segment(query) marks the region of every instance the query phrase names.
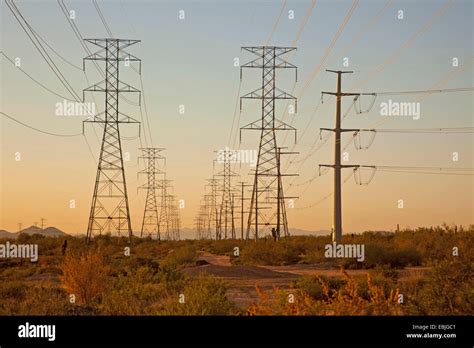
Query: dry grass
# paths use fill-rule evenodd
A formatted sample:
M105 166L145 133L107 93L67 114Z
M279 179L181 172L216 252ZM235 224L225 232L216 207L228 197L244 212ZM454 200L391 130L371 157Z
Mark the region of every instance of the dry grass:
M402 311L397 301L399 289L391 290L387 295L383 286L375 285L372 281L371 275L367 275L368 298L365 298L359 291L355 281L348 274L343 271L347 279L344 285L338 288L332 288L326 280L320 278L322 293L322 299L316 299L302 289L294 289L290 291L284 291L277 289L271 293L267 293L258 288L257 289L260 298L258 302L251 305L247 311L247 315L401 315Z
M70 294L75 295L77 303L82 304L90 304L99 301L104 291L106 285L105 280L110 268L106 265L102 255L99 250L89 250L78 255L68 254L60 266L63 274L60 278L62 288Z
M473 266L474 226L466 230L447 226L404 231L390 235L371 233L345 237L345 243L366 243L367 262L361 264L345 261L328 262L322 257L324 244L330 242L327 237L292 237L278 243L261 239L258 243L237 241L162 241L133 239L132 256L124 257L123 248L128 245L126 239L107 236L99 237L87 248L81 238L68 237L68 250L65 258L60 251L63 239L21 235L20 243L38 243L41 256L37 263L21 260L0 260L0 315L200 315L233 315L237 314L268 315L472 315L474 311L474 281ZM202 250L231 257L233 265L222 266L224 274L214 277L195 275L196 259ZM249 265L264 265L277 276L244 278L235 275L235 270L249 272L259 267ZM305 270L290 276L280 276L293 268ZM350 268L336 277L337 265ZM234 247L240 247L240 257L232 257ZM180 294L185 294L186 304L177 302ZM459 256L452 256L453 247L459 248ZM70 303L69 294L75 294L76 303ZM398 304L398 295L403 295L404 303ZM314 262L319 264L315 267L306 264ZM294 301L289 302L289 294L294 296ZM254 284L262 285L255 290Z

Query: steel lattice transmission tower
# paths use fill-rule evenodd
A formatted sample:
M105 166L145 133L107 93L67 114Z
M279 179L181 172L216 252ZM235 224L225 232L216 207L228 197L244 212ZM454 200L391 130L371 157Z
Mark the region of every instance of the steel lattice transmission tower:
M141 189L147 189L145 205L140 238L144 236L142 235L151 236L156 235L158 240L160 241L158 208L156 196L156 190L160 188L157 182L156 176L165 173L158 169L158 160L165 160L165 157L159 154L165 148L140 148L144 155L138 158L145 159L145 169L139 172L139 174L147 174L147 183L139 187Z
M169 208L171 225L171 229L169 238L173 240L180 240L180 231L181 225L179 211L178 205L176 202L175 196L173 195L169 195Z
M215 239L217 240L221 238L219 227L219 218L217 200L218 180L213 175L213 179L207 179L208 183L205 187L210 187L211 193L208 195L209 199L209 223L215 227Z
M198 215L195 221L196 221L196 238L199 239L209 239L208 235L210 232L210 225L208 217L208 203L209 199L207 198L205 194L201 203Z
M120 62L125 61L131 62L135 61L141 64L141 60L123 50L141 41L139 40L107 39L86 39L85 41L101 48L99 51L84 58L84 69L86 60L99 61L105 61L105 80L86 88L83 92L83 100L85 91L96 92L105 92L105 111L84 122L102 123L104 128L96 178L89 219L86 240L89 241L98 231L99 235L104 231L112 233L116 232L120 235L122 231L126 231L131 242L132 231L123 159L119 124L124 123L140 123L136 120L119 112L119 93L128 92L140 92L139 90L119 80L119 68Z
M170 186L171 180L166 180L166 173L163 180L159 180L160 194L160 206L159 231L160 235L164 235L164 239L170 240L170 216L169 201L168 189Z
M295 113L296 111L296 98L276 87L276 70L291 68L297 70L295 66L280 57L297 49L292 47L259 46L257 47L243 47L242 49L257 56L253 61L241 66L241 79L243 68L252 68L261 69L262 83L261 87L241 97L241 99L260 99L262 114L260 119L244 126L240 130L257 130L261 131L257 163L254 175L253 187L250 205L247 228L247 240L252 227L255 239L259 239L259 225L279 227L286 224L286 214L280 170L276 131L294 131L296 140L296 129L289 125L275 118L275 101L283 99L295 100ZM268 213L264 215L263 210L273 210L276 203L278 210L277 214Z
M205 236L201 236L201 238L206 239L212 239L212 235L211 216L211 196L205 194L203 198L204 198L204 214L205 212L204 220L204 224L205 224L204 228L205 232Z
M223 170L214 176L222 177L222 187L220 190L222 193L222 197L219 218L221 235L220 233L220 238L222 238L222 230L224 233L224 239L228 239L228 230L230 233L230 238L235 240L236 236L233 212L234 205L233 204L232 194L233 190L231 181L233 176L239 176L231 170L231 160L234 155L234 151L227 149L218 151L218 158L217 162L223 164Z

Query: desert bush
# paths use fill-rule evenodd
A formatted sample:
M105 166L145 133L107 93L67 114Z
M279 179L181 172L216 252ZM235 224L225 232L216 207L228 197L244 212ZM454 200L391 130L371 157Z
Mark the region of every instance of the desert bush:
M0 288L0 297L2 300L2 304L5 299L12 299L16 301L22 301L25 297L28 290L28 286L25 282L17 281L9 281L7 282L2 282Z
M165 266L160 267L160 271L158 274L159 281L163 286L165 290L172 292L183 287L184 281L184 276L179 270L172 266Z
M223 280L210 276L202 274L194 278L189 278L181 292L177 292L169 296L167 301L164 305L160 314L165 315L231 315L236 313L235 305L226 298L227 287ZM179 303L179 294L184 295L184 303Z
M354 280L357 288L357 292L360 297L366 300L370 300L371 296L372 296L371 291L371 286L377 288L383 296L388 297L394 285L390 280L378 274L367 273L370 275L370 284L366 279L362 279Z
M175 241L160 241L148 239L144 239L138 244L133 244L133 254L140 255L146 255L147 258L162 259L168 255L170 251L179 247L186 244L179 244Z
M271 240L247 241L234 240L164 241L134 238L131 257L123 257L123 247L129 244L127 239L104 235L96 239L87 247L82 238L69 237L66 257L61 256L61 245L65 239L25 234L11 243L39 244L40 258L36 264L26 260L0 259L0 315L94 315L98 314L125 315L222 315L238 313L226 296L226 284L215 278L186 278L180 270L195 263L198 249L232 256L234 247L240 247L240 257L233 258L234 263L253 265L283 265L299 263L329 263L324 256L324 245L331 242L329 237L292 236L276 243ZM333 265L341 264L348 268L367 268L371 278L301 277L292 284L293 303L289 303L287 290L259 291L260 300L248 308L248 314L274 315L396 315L401 313L411 315L471 315L474 311L474 283L473 265L474 225L467 228L447 226L407 229L394 233L372 232L343 236L344 243L365 244L366 260L361 263L353 259L331 259ZM398 271L402 267L422 265L427 267L416 271ZM404 305L396 303L398 287L404 295ZM68 303L70 293L76 294L76 304ZM178 303L179 294L185 294L185 304ZM459 251L459 256L452 256L454 245ZM59 284L56 275L61 275Z
M25 233L20 233L17 238L17 242L20 244L37 244L41 241L44 241L47 237L43 236L45 235L36 234L32 234L32 235Z
M197 252L195 248L191 245L184 245L172 250L171 250L169 254L163 259L161 263L162 267L167 268L173 268L180 267L195 263L197 256Z
M393 282L396 282L399 278L399 271L387 265L377 265L376 267L371 270L369 270L369 273L374 277L372 278L380 277L384 278Z
M235 247L239 247L240 250L244 249L246 244L254 241L231 240L227 240L223 239L224 240L215 240L211 241L201 240L197 241L196 246L199 249L203 249L212 253L220 255L226 255L233 256L233 251Z
M22 232L14 243L23 244L37 244L39 250L40 258L46 256L53 256L60 255L60 248L63 242L64 242L64 238L47 236L42 235L38 234L34 234L30 235Z
M102 301L99 307L102 314L109 315L148 315L155 314L156 305L164 295L163 287L158 284L156 276L153 275L153 271L147 267L141 267L125 275L120 275L109 280L107 284L107 288L102 297Z
M243 249L239 258L240 264L257 265L285 265L297 263L300 259L300 255L298 249L296 246L285 241L275 242L272 240L262 240L264 239L252 243L248 243Z
M328 260L324 255L324 248L322 247L314 250L309 250L302 255L300 259L299 263L304 264L314 264L328 262Z
M347 269L368 268L382 267L395 268L403 268L407 266L419 266L422 262L422 255L413 247L409 247L402 249L394 248L393 243L373 242L369 242L365 244L365 259L363 262L359 262L355 259L345 259L341 261L342 266Z
M331 295L347 283L342 279L333 277L319 276L304 276L297 279L293 284L296 289L299 289L310 296L312 299L319 300L323 300L325 295L324 294L324 285L326 285L330 294Z
M144 267L148 268L150 274L155 274L160 270L160 266L159 262L155 259L149 257L145 257L133 255L131 256L126 258L122 258L124 261L124 267L126 271L137 270Z
M3 268L0 274L0 278L12 280L21 280L28 277L33 275L36 273L37 269L36 265L28 261L21 260L17 262L11 263L9 268Z
M281 289L276 289L271 292L265 292L257 286L256 289L259 300L248 307L245 314L250 316L289 315L321 315L323 312L323 302L314 300L306 293L300 289L294 289L289 291L285 291ZM290 294L292 297L292 303L289 302Z
M323 299L319 300L313 298L305 291L301 289L286 291L278 289L271 294L266 293L257 288L260 300L247 308L247 315L398 315L402 314L401 306L397 303L398 290L391 290L387 296L383 288L373 283L370 274L367 275L367 280L368 298L364 298L358 291L357 283L345 273L346 279L345 284L336 290L331 291L327 283L321 281L322 287ZM293 301L289 301L289 293L293 294Z
M30 286L25 300L19 303L20 306L18 315L66 315L71 305L66 293L63 290L45 281L33 287Z
M100 298L105 288L105 282L109 269L105 263L100 251L96 249L92 249L80 254L68 254L60 266L60 268L63 274L60 278L62 286L69 294L75 294L78 304L89 304L100 300Z
M331 315L398 315L402 313L400 306L397 302L398 290L391 290L387 296L385 288L374 283L370 274L367 274L367 294L359 292L360 285L351 277L347 273L343 272L346 278L346 285L335 292L331 295L328 290L328 286L325 286L325 293L328 299L325 313Z
M15 281L1 284L0 291L0 315L63 315L67 314L68 301L65 293L60 289L45 282L38 283Z
M472 262L468 262L458 259L453 259L449 260L436 261L428 271L425 279L418 281L409 288L409 299L410 309L414 314L423 315L472 315L474 312L474 274Z

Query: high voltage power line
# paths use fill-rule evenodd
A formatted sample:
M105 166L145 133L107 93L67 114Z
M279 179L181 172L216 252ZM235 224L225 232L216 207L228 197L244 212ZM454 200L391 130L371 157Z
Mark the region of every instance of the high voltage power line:
M342 48L341 48L339 56L343 57L347 56L347 52L353 47L364 37L363 35L369 31L382 17L382 16L393 4L394 0L387 0L384 4L382 8L371 18L367 21L365 25L352 36L348 44Z
M153 143L148 112L146 101L145 92L141 71L136 71L132 64L131 66L132 70L134 70L139 75L141 87L143 102L143 107L145 112L146 122L144 121L143 114L141 103L137 103L140 108L140 115L142 123L146 126L144 133L145 143L148 148L148 138L153 148ZM114 36L96 0L93 1L94 6L110 38ZM124 97L120 97L130 104L137 105L132 103ZM68 10L64 4L63 0L60 1L66 10ZM80 38L82 38L82 36L76 26ZM146 130L148 130L148 136L147 138ZM96 67L101 71L100 67Z
M72 87L46 51L41 45L41 42L45 44L48 48L62 60L77 69L78 67L65 58L57 51L41 36L33 29L19 11L15 4L12 2L7 4L11 11L34 45L59 79L63 85L70 87L66 89L70 92L73 91ZM80 40L81 44L87 53L91 56L90 52L87 47L82 41L83 38L79 30L73 21L71 21L68 15L69 12L66 6L62 0L58 0L58 4L66 17L77 38ZM20 70L24 73L33 81L49 92L65 99L79 102L80 100L78 94L74 92L73 97L74 99L65 98L58 93L47 87L22 69ZM24 126L45 134L56 136L64 136L62 137L81 135L79 134L59 134L38 129L15 119L9 115L3 113L1 114ZM103 23L107 28L108 33L111 35L110 29L105 21L102 13L96 2L95 6ZM92 156L93 156L91 147L85 136L84 137L88 148ZM94 63L97 69L102 76L104 76L103 72L94 61ZM136 137L123 137L127 140L131 140L136 139ZM149 134L151 139L151 134L149 122L147 122ZM13 64L15 63L2 52L3 55ZM145 104L145 111L148 119L148 112ZM88 81L86 73L83 73L87 81ZM143 87L143 81L141 77L140 82ZM174 211L172 215L177 215ZM179 229L176 234L179 235ZM120 221L119 223L119 231L120 229Z
M283 0L282 5L278 16L273 26L270 34L267 40L266 41L266 45L269 45L271 41L272 37L275 32L278 25L280 21L287 3L287 0Z
M436 21L443 16L452 4L451 0L450 2L428 20L423 27L422 27L413 35L401 46L380 66L378 68L376 72L371 74L371 76L365 80L364 84L381 72L385 68L396 60L408 47L412 45L417 38L424 33L429 30L434 23ZM382 13L378 13L375 17L379 17ZM303 134L306 132L304 130ZM302 97L301 95L298 97Z
M453 128L425 128L401 129L360 129L359 132L365 131L369 132L386 133L470 133L474 132L474 127L455 127Z
M421 94L444 93L468 91L474 90L469 87L467 88L460 88L440 90L409 91L395 92L364 93L361 93L357 96L344 116L345 118L352 107L357 107L356 103L358 100L360 106L360 95L370 95L374 96L371 105L367 111L369 111L375 102L375 98L379 95L382 96L408 94ZM433 129L405 130L395 129L391 130L377 129L362 129L355 133L353 136L362 131L366 131L386 133L414 133L418 132L423 133L434 133L438 132L445 133L469 133L473 130L468 127L454 129L446 128ZM417 36L425 32L435 20L439 19L446 11L449 6L447 6L439 12L428 21L428 25L426 25L410 38L408 44L412 43ZM385 5L377 15L378 16L390 6L392 1L387 1ZM399 56L400 51L407 47L406 43L402 48L392 55L392 58ZM357 112L358 113L363 113L361 106ZM344 146L344 150L350 143L351 141ZM310 178L309 182L314 181L314 178ZM300 162L298 161L293 161L289 163ZM395 59L391 59L391 63ZM339 139L336 143L340 142ZM319 103L316 109L319 107Z
M27 35L44 58L41 49L45 51L45 54L51 59L45 50L38 41L40 47L38 47L37 43L33 40L32 35L38 40L38 38L49 48L58 56L63 60L67 62L71 65L71 63L61 55L49 44L47 42L43 37L38 34L26 20L16 5L12 2L13 7L9 7L13 14L27 34ZM70 85L69 83L60 70L54 63L54 61L50 60L59 73L64 80L59 80L64 84ZM84 135L84 139L91 154L95 161L90 145L86 137ZM25 29L24 25L19 19L19 17L26 23L27 29ZM78 98L76 92L76 96L73 95L74 100L78 102L80 101ZM90 52L85 45L81 42L81 43L88 53ZM99 140L94 128L93 128L95 136L99 142ZM84 72L84 75L88 83L89 83L87 76ZM71 23L73 29L76 28L74 23ZM70 21L66 10L65 14L69 21ZM57 95L55 92L47 88L46 89ZM35 80L39 85L43 86L44 85ZM68 100L73 101L73 100L69 98L64 98ZM30 32L28 32L28 28Z
M332 40L326 48L324 54L319 63L315 67L311 73L310 77L305 80L303 87L297 97L300 101L302 99L305 92L309 87L319 73L322 67L328 58L333 49L334 46L338 40L347 25L355 10L358 5L358 0L353 0L352 5L346 14ZM286 118L288 111L288 103L283 112L282 118L283 122ZM294 120L295 114L290 122L290 125ZM286 134L283 143L285 143L287 138ZM291 150L292 152L296 145L294 144ZM291 93L294 93L295 85L294 87ZM312 11L313 6L309 9ZM303 134L306 132L304 130Z
M93 3L95 8L97 11L101 20L109 36L109 37L113 37L113 35L108 25L96 0L92 0Z
M6 0L5 2L13 15L22 28L25 32L30 40L42 57L47 64L66 89L76 101L80 101L79 95L77 94L61 72L56 65L42 45L40 41L26 20L13 2L12 0Z
M356 0L352 2L352 6L350 7L333 38L327 47L326 46L325 52L319 63L315 67L312 72L309 79L307 79L302 89L298 95L298 99L302 99L307 88L308 89L312 82L318 75L333 49L336 43L347 25L355 10L358 5L358 1ZM305 128L300 138L300 140L302 139L310 125L319 108L320 104L322 104L322 99L317 105L313 113L311 114L310 119ZM293 123L295 117L294 115L289 124ZM292 152L297 145L294 144L291 149ZM284 112L283 119L287 111L288 105ZM286 163L290 163L290 159L288 158ZM284 144L286 141L286 135L283 142ZM289 166L288 164L287 168L288 170Z
M423 94L442 93L465 92L474 90L474 87L463 87L461 88L439 89L418 90L406 91L393 91L379 92L361 93L358 95L384 96L389 95L394 95L417 94Z
M71 91L65 86L66 90L76 99L77 94L51 58L42 45L43 44L47 47L62 60L73 67L78 67L62 56L41 36L28 24L19 11L15 4L10 0L11 4L6 0L7 4L16 18L46 62L52 62L53 66L50 67L64 86L64 82L73 90ZM403 95L430 95L434 93L447 93L466 92L473 91L474 87L459 87L461 88L414 90L416 91L374 92L357 93L352 103L342 118L343 120L353 108L358 113L370 111L375 102L375 99L380 96ZM471 175L472 168L467 168L419 167L384 166L370 165L353 165L354 169L350 176L353 176L359 184L362 183L360 176L362 169L373 170L369 183L376 171L399 173L430 174L455 175ZM358 138L364 132L371 133L374 137L376 133L424 133L428 134L447 133L473 133L474 127L468 127L404 129L383 129L375 127L352 129L352 136L349 142L341 147L341 139L336 139L335 145L344 150L354 141L355 145ZM448 10L451 5L451 0L443 8L430 18L425 25L386 60L375 69L372 70L365 82L384 69L390 64L409 47L413 44L414 40L429 29L433 23L437 20ZM335 44L358 4L358 0L354 0L338 31L328 47L319 64L313 71L311 75L316 71L316 75L310 80L306 80L306 84L300 92L300 95L302 95L322 68L329 56ZM331 137L329 133L324 139L320 133L319 141L318 138L310 147L308 154L303 160L289 161L288 169L292 164L301 163L299 170L306 161L306 159L312 156L325 145L327 140ZM82 134L58 134L51 132L43 131L17 120L11 116L2 112L2 115L24 126L41 133L61 137L74 137ZM109 36L113 35L103 13L96 0L92 0L93 4ZM378 12L369 25L364 27L362 33L368 30L391 5L393 0L388 0L382 9ZM236 123L235 123L237 115L237 102L236 102L228 144L230 145L234 131L234 125L237 123L236 132L240 121L240 112ZM57 93L34 78L25 71L20 68L21 71L42 88L55 95L62 98L61 94ZM284 0L278 17L272 28L268 41L270 41L280 21L286 5L286 0ZM361 103L361 96L371 96L373 97L370 107L366 110L362 110ZM303 136L305 135L320 106L324 102L321 100L314 109L310 119L303 132ZM303 182L296 184L292 181L289 185L292 187L301 186L313 183L317 177L321 176L321 171L319 174ZM301 30L298 31L297 38L301 35L302 29L308 20L311 12L317 1L312 1L310 9L307 15L303 20ZM152 143L152 136L145 98L143 94L145 112L146 116L148 133ZM208 214L212 202L205 196L202 214ZM211 219L204 217L204 219L198 222L200 227L204 221L210 227ZM237 194L236 197L226 198L227 204L234 205L234 198L238 198ZM64 4L63 0L57 0L62 10L67 9ZM7 56L2 52L0 52L10 63L14 64L13 60ZM142 123L144 123L143 113L141 105L139 103ZM139 72L141 86L143 92L143 83L142 76ZM148 147L147 134L145 129L145 141ZM238 91L240 95L241 83L239 83ZM323 127L322 131L334 131L331 129L324 129ZM235 237L234 225L232 226L233 232L233 237ZM296 209L304 209L309 207L300 207ZM232 224L234 219L232 208ZM236 139L237 133L234 138L234 146ZM308 189L309 185L305 188L304 193ZM256 217L261 214L257 211ZM218 221L218 216L216 216L216 224ZM138 139L133 137L128 140ZM138 136L141 144L142 139ZM242 204L244 200L242 193ZM355 177L357 173L360 177ZM242 205L242 215L244 210ZM72 101L73 99L64 98ZM80 38L83 36L79 33ZM71 92L76 94L75 97ZM22 18L25 23L22 23ZM28 34L28 29L31 35ZM317 146L316 150L313 149ZM284 114L285 117L286 108Z
M433 93L443 93L466 92L474 91L474 87L459 87L461 88L441 89L432 89L408 91L397 91L361 93L357 96L356 96L351 104L344 114L343 119L348 115L352 108L356 106L356 101L361 99L358 97L361 95L375 96L382 95L393 95L416 94L426 94L430 95ZM351 139L344 148L344 149L350 144L357 134L358 134L362 131L378 132L383 133L472 133L472 127L460 127L458 128L444 128L422 129L361 129L353 134ZM296 160L291 162L290 164L297 163L302 163L297 170L299 170L308 158L314 155L325 144L329 137L329 136L319 139L324 141L318 148L314 148L318 139L316 139L309 152L302 160ZM295 187L300 185L291 185ZM370 111L368 109L364 112ZM357 112L361 114L361 111Z
M368 72L367 76L364 81L360 82L355 88L359 89L363 86L367 84L373 77L381 73L385 68L391 64L405 51L414 44L417 38L427 32L441 17L445 15L447 11L451 8L454 3L454 0L448 0L439 10L428 19L420 29L410 36L410 38L384 61L373 69Z
M429 175L441 175L468 176L474 176L474 168L460 168L428 167L414 167L392 166L367 166L361 165L360 168L365 168L374 169L374 173L371 175L371 179L374 177L375 171L412 174ZM301 207L296 207L293 209L299 210L303 210L307 209L312 208L322 203L328 199L333 196L334 192L332 191L327 194L317 201L308 205ZM355 176L356 171L354 170L343 180L342 184L347 183L351 177ZM356 184L363 185L361 181L356 179ZM299 195L303 195L307 188ZM320 177L319 173L316 177ZM431 169L429 171L426 169Z
M4 112L0 111L1 114L11 120L23 126L33 130L37 132L42 133L48 135L59 137L73 137L83 135L83 133L69 134L63 134L55 133L38 129L39 128L34 127L23 122Z
M220 225L219 212L214 213L213 205L216 206L216 200L215 193L208 195L204 194L204 200L199 213L196 219L196 223L199 239L204 235L210 235L211 222L215 220L216 224L216 238L219 238L220 234ZM241 86L241 81L240 81L233 115L231 129L228 142L230 147L231 140L234 130L234 125L236 124L233 146L234 148L236 144L237 138L238 125L240 121L240 111L236 123L237 109ZM299 39L316 3L317 2L313 0L299 28L295 38L293 41L292 46L294 46ZM245 182L241 182L241 194L233 197L240 199L241 203L241 225L242 239L243 237L243 232L244 200L245 202L244 193L244 188L251 185L245 185ZM283 12L286 5L286 1L283 1L278 17L273 26L270 34L267 40L268 43L275 32L280 20ZM287 234L286 215L284 212L283 217L284 223L282 225L285 231L285 235ZM233 221L234 219L234 203L232 203L232 231L234 231ZM258 215L260 215L257 208L257 215L254 214L256 221L255 226L258 226ZM282 201L283 203L283 196L277 200L278 207ZM214 184L217 180L213 177L210 182ZM258 227L256 227L255 235L258 236ZM280 217L277 215L278 223L280 223ZM282 193L282 187L277 190ZM291 54L292 50L287 53ZM207 229L206 233L202 232ZM235 202L233 198L231 202ZM278 179L279 183L280 186L280 179Z
M308 21L312 14L315 6L317 2L315 0L311 0L311 4L306 13L299 27L296 35L291 44L291 47L295 47L301 36L306 26ZM238 127L237 127L234 138L233 147L235 147L237 141ZM241 84L239 84L239 88L236 101L236 107L239 100L240 90ZM275 27L272 31L276 30L276 26L280 23L278 18L275 23L276 23ZM238 124L240 120L240 112L239 117L236 124ZM293 94L296 84L295 84L292 89ZM287 5L283 2L282 8ZM285 110L287 110L289 104L287 104ZM236 108L234 112L234 117L235 119L235 114ZM288 53L291 55L293 52ZM284 112L282 116L284 118ZM286 134L285 137L286 140ZM233 124L232 127L233 129Z
M153 139L146 100L146 95L141 67L137 70L133 65L129 66L138 74L140 81L141 93L143 100L143 108L139 102L140 117L146 128L144 133L146 148L143 147L141 135L139 137L142 151L146 151L148 156L146 164L149 164L158 158L164 160L163 169L154 174L163 175L163 179L155 180L153 185L148 182L148 187L147 198L145 204L142 226L142 234L146 225L148 230L157 230L157 239L180 240L180 233L181 223L179 211L175 200L175 196L171 193L173 189L171 185L171 180L166 180L166 158L160 155L156 157L158 151L166 150L163 148L153 148ZM109 35L113 36L109 26L103 14L95 0L94 4L104 26ZM159 197L160 201L157 206L156 197L154 200L150 197L155 197L155 189L159 189ZM159 208L159 215L156 219L153 212ZM143 110L145 110L146 123L144 121ZM132 30L136 36L135 28L131 25ZM150 141L151 147L148 147L148 138ZM147 129L149 134L149 139L146 133ZM154 156L149 154L154 152ZM147 168L146 172L151 172ZM154 190L152 194L150 190ZM157 224L157 226L152 225Z
M158 239L180 239L180 219L178 211L175 205L174 196L168 192L171 190L170 181L166 179L166 167L164 170L156 174L164 174L164 178L154 182L152 190L148 187L147 198L144 210L141 236L143 234L145 224L148 230L155 228L157 232L156 234ZM144 132L146 148L143 148L140 136L140 143L143 151L149 152L159 150L153 147L153 140L150 123L142 74L141 73L141 65L138 72L133 66L130 67L139 75L143 101L143 108L139 102L140 112L140 117L146 128ZM94 5L108 34L113 36L109 26L96 1L94 0ZM161 200L159 205L160 209L160 216L155 216L153 211L157 211L156 197L153 201L151 197L155 197L155 189L161 188L160 192ZM148 166L152 160L153 155L147 159ZM146 122L144 122L143 109L145 111ZM150 141L151 147L148 147L148 138ZM145 133L148 129L149 137ZM157 224L155 227L151 226L155 223ZM165 159L161 155L160 159ZM165 150L161 148L159 151ZM148 182L148 186L152 185Z
M142 121L147 128L145 128L148 130L151 147L153 147L153 143L148 112L146 101L144 86L141 71L135 71L139 75L142 93L143 102L143 106L145 111L146 122L143 121L143 117L141 105L140 106L140 112ZM113 35L108 24L104 17L96 0L93 0L94 5L105 28L110 37L113 37ZM146 135L146 129L144 135L145 137L145 143L148 147L148 139ZM132 69L136 69L133 67L132 65Z
M75 99L71 99L62 95L43 84L33 77L20 66L17 66L14 61L14 60L9 57L2 51L0 51L0 54L6 58L10 63L22 72L29 78L38 85L47 91L57 96L66 100L72 101L76 101Z
M320 73L334 46L347 25L354 12L357 7L359 2L358 0L354 0L343 21L340 25L336 33L328 47L327 47L325 52L318 65L314 68L309 77L304 84L302 89L296 98L300 99L303 98L304 94L309 87L316 76Z

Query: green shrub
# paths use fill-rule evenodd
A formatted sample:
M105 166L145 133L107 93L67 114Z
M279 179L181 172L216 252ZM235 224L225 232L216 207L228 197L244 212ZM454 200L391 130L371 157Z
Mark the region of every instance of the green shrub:
M321 300L325 299L325 296L323 288L323 284L327 285L330 295L336 291L343 287L346 282L345 280L333 277L319 276L304 276L294 281L294 287L303 291L314 299L317 300Z
M255 265L286 265L298 263L300 256L298 249L296 246L285 241L275 242L272 240L263 240L263 239L256 242L246 244L240 255L240 261L242 264Z
M194 264L197 258L197 252L194 246L190 245L184 245L176 249L171 250L169 254L163 259L162 263L162 267L180 267L185 266L190 264Z
M420 265L422 259L420 253L415 248L411 247L404 249L397 249L390 245L373 244L371 243L365 246L365 261L359 264L368 268L372 268L379 266L387 265L391 268L402 268L408 266L415 266Z
M427 273L426 278L416 284L415 291L409 298L411 298L410 303L416 314L441 315L472 315L474 312L474 272L472 262L467 262L461 259L452 259L434 262L433 266Z
M389 296L390 292L393 288L393 283L389 280L382 276L378 275L372 275L371 278L371 285L375 286L383 292L384 296ZM356 282L357 291L360 297L366 300L370 300L371 296L370 289L367 279L363 278L364 279L358 279Z
M102 314L109 315L149 315L156 314L158 305L164 294L164 288L158 284L157 279L153 274L153 270L147 267L140 267L139 269L132 271L126 275L120 275L117 277L109 278L107 289L103 294L101 303L99 307Z
M236 314L235 305L230 301L226 297L227 288L224 282L220 279L211 276L203 275L196 276L198 277L188 279L188 280L182 292L177 292L169 297L168 301L164 306L160 314L167 315L229 315ZM184 295L184 303L179 303L180 295Z
M44 282L38 284L30 282L11 282L4 284L0 287L0 315L66 315L69 304L67 296L61 289L51 286Z

